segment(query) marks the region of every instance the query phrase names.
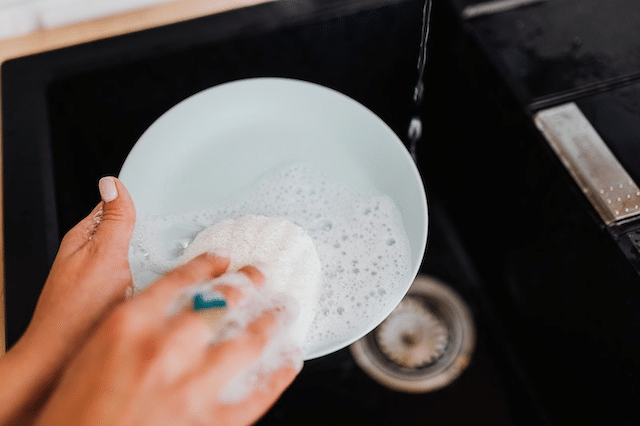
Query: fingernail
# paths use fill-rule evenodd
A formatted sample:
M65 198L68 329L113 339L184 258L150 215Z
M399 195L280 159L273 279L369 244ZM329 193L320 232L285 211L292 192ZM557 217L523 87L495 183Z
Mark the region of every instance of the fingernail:
M211 255L213 255L217 257L228 258L230 257L229 251L225 249L217 248L207 252Z
M253 261L251 265L252 266L259 270L264 276L266 271L269 269L267 263L260 261Z
M110 202L116 199L118 195L118 193L114 178L112 177L102 177L99 182L99 190L102 200L106 203Z

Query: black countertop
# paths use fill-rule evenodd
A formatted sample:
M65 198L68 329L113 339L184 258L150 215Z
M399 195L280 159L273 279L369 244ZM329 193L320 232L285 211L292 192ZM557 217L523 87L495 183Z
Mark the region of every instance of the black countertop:
M534 110L579 93L588 93L640 77L640 10L636 0L565 0L561 1L545 0L499 13L480 16L466 22L494 63L508 80L522 101Z
M453 0L434 3L434 26L439 18L451 25L434 28L435 46L443 47L432 52L428 88L436 99L427 108L427 125L440 130L441 138L421 147L422 158L427 159L426 175L446 201L450 218L458 228L462 241L478 268L516 352L549 413L550 424L639 424L637 402L640 398L640 282L637 269L623 252L618 233L631 229L635 240L639 237L637 220L614 229L606 226L533 123L533 115L540 109L574 101L635 181L640 175L638 156L638 84L640 41L638 34L639 5L632 1L563 0L535 2L512 9L468 19L463 16L467 2Z

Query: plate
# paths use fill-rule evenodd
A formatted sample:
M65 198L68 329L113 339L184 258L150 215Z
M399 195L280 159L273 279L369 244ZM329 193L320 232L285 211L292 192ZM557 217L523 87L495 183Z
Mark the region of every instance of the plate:
M139 216L176 214L218 207L235 194L249 186L267 172L290 163L306 163L334 179L354 187L372 187L392 198L402 215L402 222L410 243L412 272L403 294L395 295L394 306L401 300L418 272L426 247L428 224L427 201L421 177L410 155L398 137L379 117L358 102L332 89L304 81L276 78L257 78L236 81L213 87L192 96L174 106L149 127L132 149L123 166L119 177L130 191ZM329 347L319 348L306 355L307 360L341 349L371 331L390 313L390 309L366 327L355 331L349 338Z

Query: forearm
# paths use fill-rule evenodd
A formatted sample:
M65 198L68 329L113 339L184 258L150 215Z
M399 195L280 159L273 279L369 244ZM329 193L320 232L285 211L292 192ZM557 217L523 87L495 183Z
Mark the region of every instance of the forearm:
M22 339L0 359L0 424L28 424L32 422L46 397L50 392L56 377L59 373L62 362L51 348L41 347L31 344L28 337Z

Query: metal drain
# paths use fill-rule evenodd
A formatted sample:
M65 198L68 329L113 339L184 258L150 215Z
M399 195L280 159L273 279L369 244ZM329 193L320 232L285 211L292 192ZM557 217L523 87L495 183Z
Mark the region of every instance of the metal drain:
M394 390L412 393L423 393L443 388L456 379L469 364L475 345L475 329L471 313L465 302L447 285L430 276L418 276L400 304L379 327L350 346L351 352L359 366L376 381Z
M410 297L402 300L398 306L376 330L377 341L381 350L386 357L400 366L407 368L416 368L435 361L444 354L449 340L449 333L447 327L419 301Z

